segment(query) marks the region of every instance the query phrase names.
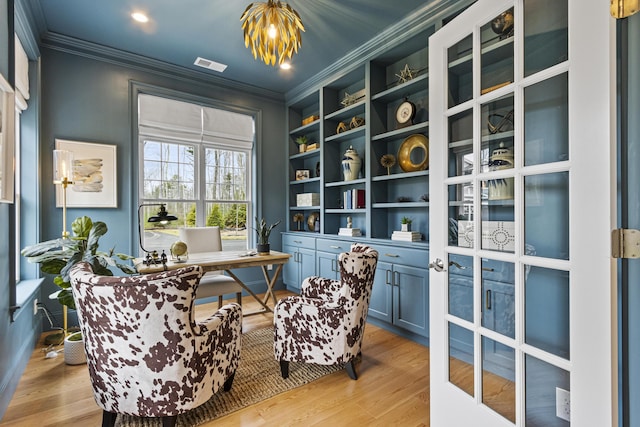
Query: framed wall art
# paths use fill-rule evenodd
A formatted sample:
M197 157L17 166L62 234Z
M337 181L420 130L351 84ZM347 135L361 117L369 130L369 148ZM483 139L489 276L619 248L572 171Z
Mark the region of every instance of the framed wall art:
M15 122L15 98L13 89L2 75L0 75L0 202L9 203L13 203L14 199L14 156L15 138L14 134Z
M117 208L117 167L116 146L114 145L55 139L56 150L67 150L73 152L73 183L67 189L67 208ZM62 186L56 186L56 207L62 207Z

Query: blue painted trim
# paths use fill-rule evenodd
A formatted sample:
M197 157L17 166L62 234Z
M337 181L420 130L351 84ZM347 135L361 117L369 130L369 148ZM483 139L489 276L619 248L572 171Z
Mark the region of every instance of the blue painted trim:
M38 278L40 279L22 280L16 286L16 305L20 307L19 309L14 312L13 316L14 322L23 312L32 313L32 308L31 304L26 304L29 302L35 297L39 296L40 287L45 278Z
M51 49L88 58L163 76L173 79L183 80L192 84L196 82L242 92L249 93L257 97L280 102L284 100L284 94L251 85L238 82L171 64L161 61L119 50L54 33L47 32L41 36L41 46Z

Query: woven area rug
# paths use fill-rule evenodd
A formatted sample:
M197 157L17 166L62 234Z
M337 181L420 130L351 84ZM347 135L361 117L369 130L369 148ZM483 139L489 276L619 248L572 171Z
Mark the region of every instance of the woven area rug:
M291 362L289 379L285 380L281 377L279 363L273 358L273 327L253 330L244 334L242 338L241 358L232 388L229 392L219 391L206 403L195 409L178 417L177 426L195 426L228 414L281 393L301 386L340 369L340 365L327 366ZM115 427L142 427L161 426L161 420L128 416L118 416Z

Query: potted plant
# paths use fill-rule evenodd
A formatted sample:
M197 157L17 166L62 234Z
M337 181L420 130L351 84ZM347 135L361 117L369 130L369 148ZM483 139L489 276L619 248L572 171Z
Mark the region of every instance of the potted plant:
M304 153L306 150L306 149L308 141L308 137L303 135L296 138L295 142L298 144L300 153Z
M108 252L102 252L98 250L99 240L108 230L106 224L100 221L94 222L86 215L75 219L71 225L72 234L71 238L60 238L38 243L24 248L20 253L32 263L38 263L42 272L55 275L53 281L60 289L57 296L58 301L64 306L75 310L75 303L70 286L70 279L69 274L72 267L82 261L90 263L95 274L109 276L114 274L108 267L116 267L126 274L133 274L137 272L132 266L120 263L116 260L128 260L133 258L132 256L113 252L113 248ZM65 323L63 332L65 347L65 361L71 364L84 363L84 344L80 333L66 337L67 332ZM71 354L77 355L78 351L68 350L66 346L71 346L77 342L81 347L82 362L77 357L72 359ZM68 354L71 359L66 359Z
M406 232L412 231L411 230L412 219L408 217L402 217L401 220L401 231Z
M255 229L258 237L256 250L257 250L258 255L269 255L270 251L269 237L271 232L281 221L279 220L275 223L268 225L263 217L259 222L256 217L256 221L257 227L253 229Z

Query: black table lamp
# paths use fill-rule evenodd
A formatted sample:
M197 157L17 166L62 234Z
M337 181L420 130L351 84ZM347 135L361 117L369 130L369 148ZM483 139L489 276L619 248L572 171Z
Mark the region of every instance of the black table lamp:
M163 249L161 256L156 250L149 251L143 247L142 240L142 235L143 231L141 213L143 207L148 206L160 206L160 208L156 214L156 215L149 217L147 221L151 223L157 223L166 224L171 221L177 220L177 217L168 213L164 203L153 203L149 204L140 204L138 208L138 218L139 238L140 248L146 253L145 260L145 264L148 265L161 263L166 265L167 256Z

